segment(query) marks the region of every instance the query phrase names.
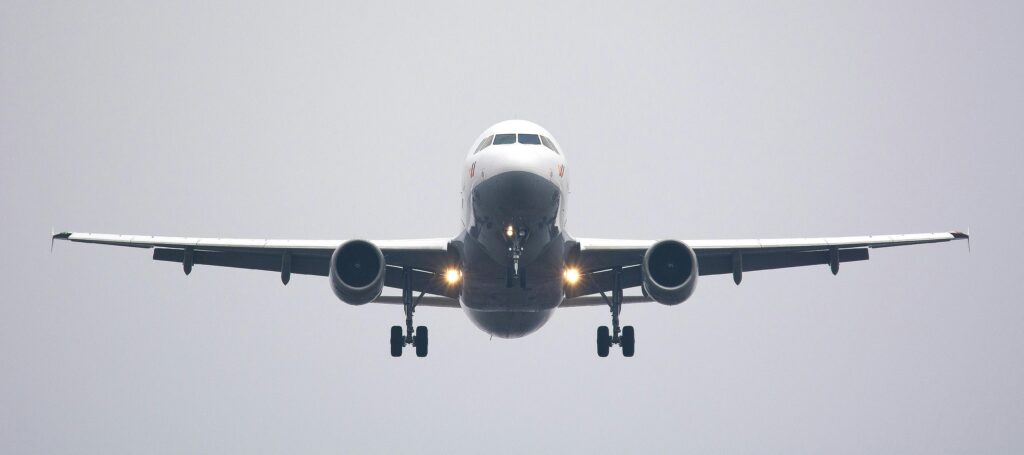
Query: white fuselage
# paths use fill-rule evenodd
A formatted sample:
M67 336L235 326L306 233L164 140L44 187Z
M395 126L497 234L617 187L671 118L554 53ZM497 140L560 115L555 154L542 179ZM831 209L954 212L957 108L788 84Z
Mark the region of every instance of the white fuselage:
M488 128L473 145L464 163L461 201L464 232L459 238L462 251L463 280L461 303L474 322L482 329L497 336L508 337L522 336L540 328L564 297L562 275L564 267L564 243L570 237L564 232L569 183L565 157L555 141L546 130L530 122L513 120L500 123Z

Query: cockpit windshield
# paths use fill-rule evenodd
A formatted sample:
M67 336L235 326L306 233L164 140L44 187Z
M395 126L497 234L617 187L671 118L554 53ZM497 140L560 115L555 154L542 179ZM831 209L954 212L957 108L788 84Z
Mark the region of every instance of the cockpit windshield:
M494 136L493 145L497 145L514 144L516 141L516 134L498 134Z
M556 153L559 153L551 140L547 137L536 134L518 134L508 133L506 134L497 134L486 138L478 145L474 154L479 152L492 145L507 145L516 143L530 145L543 145Z
M522 144L539 145L541 144L539 135L535 134L518 134L518 142Z
M491 142L494 136L493 135L485 138L478 146L475 152L473 153L477 153L479 152L488 146L491 145Z
M544 136L540 136L544 146L557 153L559 153L558 151L550 139Z

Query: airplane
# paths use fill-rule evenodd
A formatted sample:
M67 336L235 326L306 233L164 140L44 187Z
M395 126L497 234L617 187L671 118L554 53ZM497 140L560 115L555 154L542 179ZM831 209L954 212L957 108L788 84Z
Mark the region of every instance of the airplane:
M336 297L350 305L379 303L403 305L406 325L390 327L390 355L400 357L405 346L414 346L417 357L428 355L428 329L424 326L414 327L413 316L417 306L459 308L484 332L503 338L519 338L541 329L558 307L608 306L612 325L597 327L596 346L599 357L607 357L612 346L619 346L625 358L635 354L635 328L619 324L622 304L648 302L677 306L693 294L700 276L730 274L738 286L745 272L826 264L837 275L841 263L868 260L869 249L968 239L970 235L957 231L936 233L817 238L727 240L624 240L572 237L566 230L567 199L570 194L569 175L565 153L553 136L543 127L525 120L506 120L487 128L473 143L463 163L461 208L462 230L453 238L390 240L289 240L170 237L69 232L51 233L51 245L56 240L153 249L153 260L180 263L187 276L196 264L279 272L282 283L287 285L292 274L326 276ZM381 295L384 287L401 289L401 296ZM624 295L623 290L639 288L642 295Z

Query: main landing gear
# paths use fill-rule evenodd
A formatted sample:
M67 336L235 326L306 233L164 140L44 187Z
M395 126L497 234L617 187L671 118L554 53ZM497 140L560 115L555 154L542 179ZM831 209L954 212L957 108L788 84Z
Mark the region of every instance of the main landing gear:
M616 344L621 346L623 356L632 357L635 352L635 334L633 326L625 326L620 329L619 316L623 299L621 277L621 267L615 267L614 272L614 284L611 301L602 291L602 296L610 308L612 317L612 331L606 326L597 327L597 350L599 357L608 357L611 346Z
M390 334L390 351L392 357L401 357L404 345L414 345L417 357L426 357L428 352L428 329L424 326L418 326L413 332L413 316L416 304L425 293L421 292L418 298L413 299L411 285L412 269L406 266L403 270L403 306L406 318L405 335L401 326L396 325L391 327Z

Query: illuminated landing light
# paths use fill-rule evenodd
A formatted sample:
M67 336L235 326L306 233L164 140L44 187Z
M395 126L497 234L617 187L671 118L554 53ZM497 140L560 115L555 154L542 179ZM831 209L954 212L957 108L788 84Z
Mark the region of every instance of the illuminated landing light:
M510 238L514 236L515 232L514 228L512 225L508 225L506 229L506 236Z
M445 279L448 284L455 284L460 280L461 276L461 272L457 269L453 268L448 268L445 273Z
M564 272L564 278L567 283L571 285L575 285L579 281L581 276L579 270L573 267L569 267Z

